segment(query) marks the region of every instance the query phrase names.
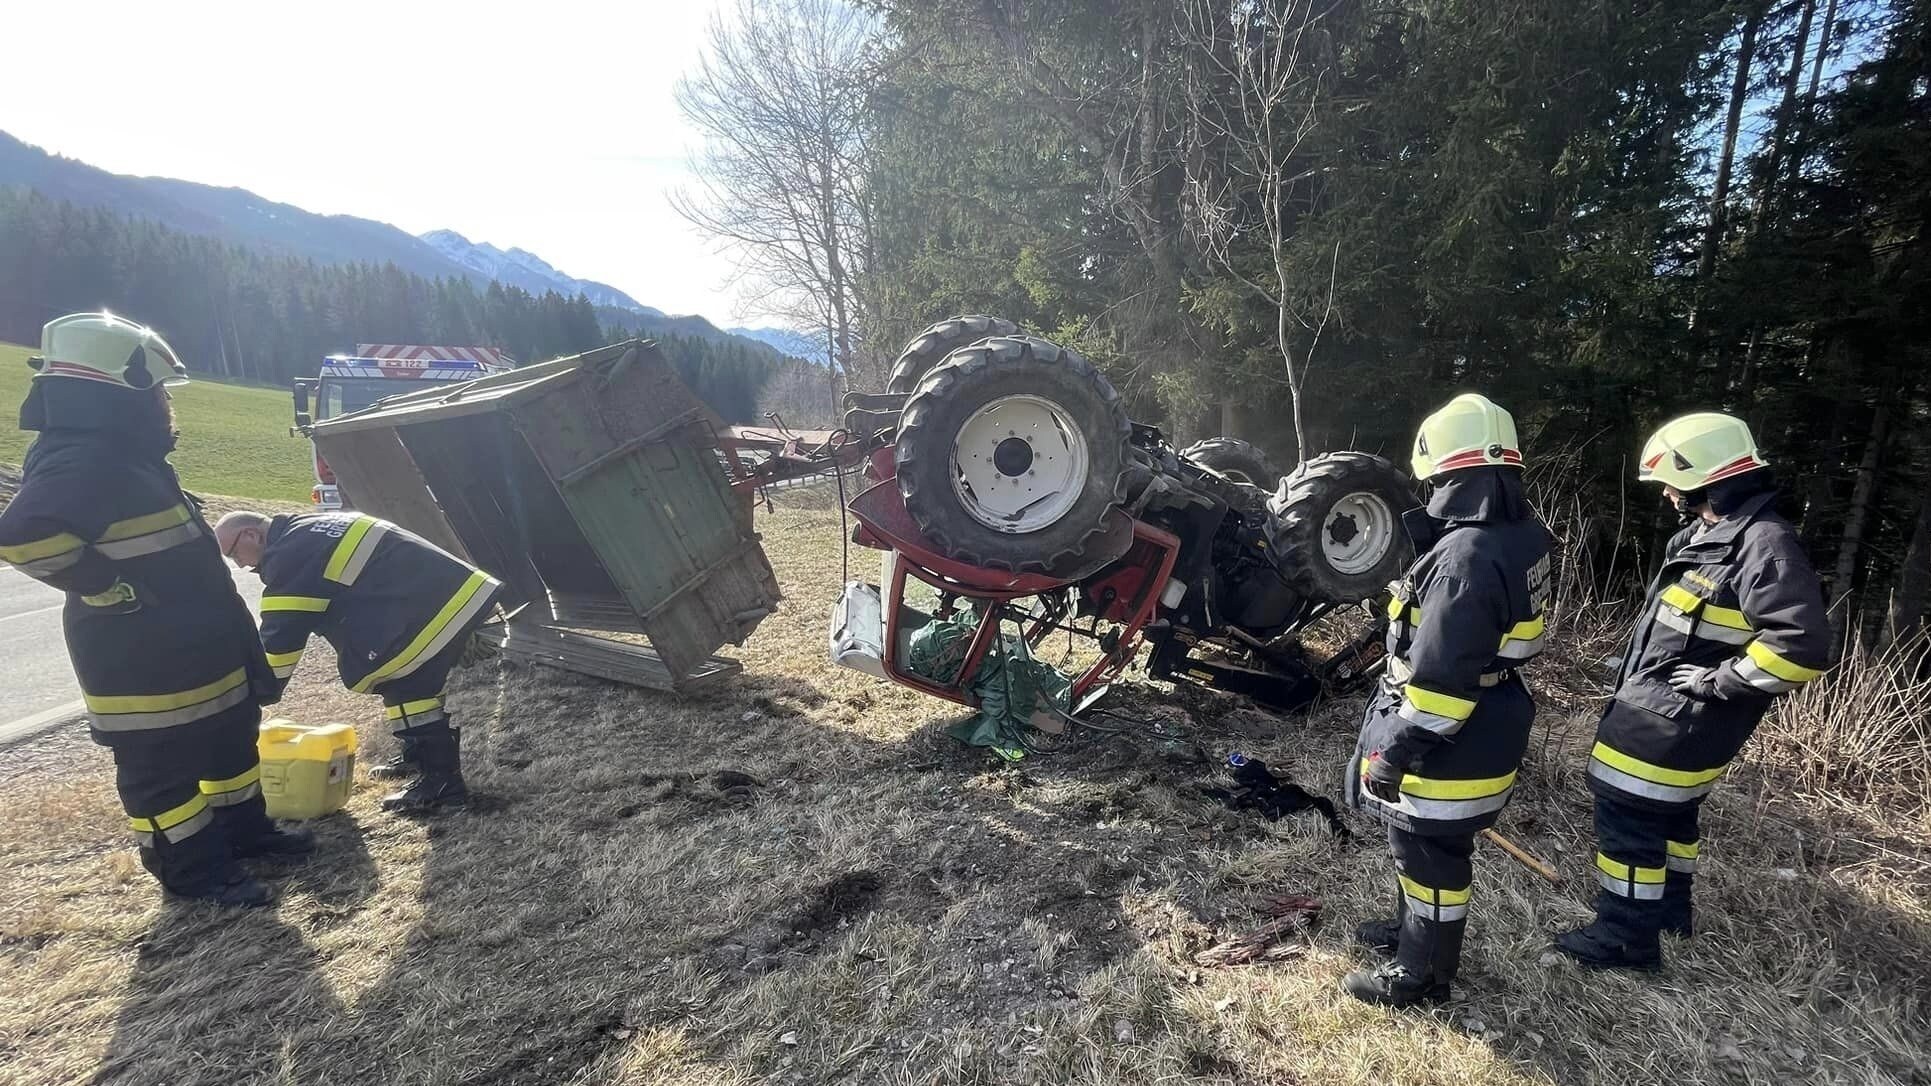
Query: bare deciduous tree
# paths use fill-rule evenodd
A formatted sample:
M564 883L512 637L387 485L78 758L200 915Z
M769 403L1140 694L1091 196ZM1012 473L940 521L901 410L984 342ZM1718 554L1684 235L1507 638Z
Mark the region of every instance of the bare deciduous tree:
M1324 268L1305 267L1294 243L1311 186L1318 181L1319 168L1309 164L1303 148L1315 130L1331 70L1321 26L1325 0L1257 0L1230 4L1223 0L1188 0L1181 15L1190 65L1188 183L1193 229L1209 259L1276 311L1276 344L1285 368L1300 461L1311 455L1303 415L1303 394L1321 334L1331 313L1338 249Z
M734 11L713 15L707 52L676 92L680 108L704 136L704 146L693 156L698 190L680 192L673 202L679 212L741 258L738 280L751 288L746 309L821 331L833 366L833 387L840 372L850 380L869 234L865 194L866 104L877 24L874 16L842 0L739 0Z

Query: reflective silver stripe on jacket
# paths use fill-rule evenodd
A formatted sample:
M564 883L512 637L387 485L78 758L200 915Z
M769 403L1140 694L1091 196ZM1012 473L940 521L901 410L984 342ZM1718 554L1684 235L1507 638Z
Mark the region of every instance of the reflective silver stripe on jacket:
M1633 795L1670 803L1687 803L1706 795L1715 787L1715 780L1692 786L1669 785L1642 779L1592 758L1589 767L1591 776L1617 790Z
M94 549L105 557L116 560L123 560L155 553L198 540L203 536L199 522L190 521L140 536L109 542L101 542L93 544Z
M1737 676L1747 682L1754 688L1768 694L1783 694L1797 689L1803 684L1786 680L1770 673L1746 654L1734 662L1734 671Z
M152 698L108 696L99 698L84 694L83 699L89 710L89 719L94 729L105 732L139 731L176 726L212 716L242 703L251 695L245 669L209 686L220 688L199 701L142 711L137 704L148 700L162 705L171 699L166 695Z
M39 559L18 564L14 567L33 577L40 579L55 575L70 568L79 562L85 552L83 548L77 547L62 553Z

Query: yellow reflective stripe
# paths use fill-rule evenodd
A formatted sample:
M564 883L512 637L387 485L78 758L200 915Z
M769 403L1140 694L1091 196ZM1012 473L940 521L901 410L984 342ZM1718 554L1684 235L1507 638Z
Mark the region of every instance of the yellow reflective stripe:
M1475 701L1438 693L1413 684L1404 686L1404 695L1410 704L1423 711L1454 721L1465 721L1477 707Z
M137 830L150 831L166 830L189 820L207 809L207 804L204 796L197 794L181 805L151 817L130 816L129 821L130 827Z
M1503 776L1479 779L1433 779L1404 774L1399 787L1403 793L1424 798L1454 800L1478 799L1498 794L1511 788L1517 777L1516 770Z
M1386 610L1388 618L1392 620L1399 620L1402 616L1406 604L1398 596L1390 600Z
M1531 619L1515 624L1503 638L1504 642L1511 640L1532 640L1544 636L1546 628L1544 616L1538 615Z
M1681 611L1692 611L1704 603L1703 598L1683 588L1679 585L1672 585L1665 589L1661 596L1663 602L1672 606Z
M1674 857L1685 858L1696 858L1700 851L1700 842L1691 842L1685 843L1673 841L1666 841L1667 854Z
M128 539L188 523L193 517L186 505L178 504L170 508L157 512L115 522L108 526L96 542L107 542Z
M231 690L247 681L246 669L238 669L219 679L194 689L161 695L119 695L99 696L84 693L83 699L90 712L110 714L131 714L160 712L189 707L207 701Z
M1397 875L1405 893L1424 902L1446 905L1465 905L1470 901L1471 888L1455 890L1428 887L1404 875Z
M335 547L325 567L324 578L334 581L341 581L343 571L362 539L374 524L374 519L369 517L360 517L350 527Z
M70 533L63 532L42 539L9 546L0 546L0 559L16 565L64 554L86 545L80 538Z
M1596 859L1596 866L1601 872L1621 881L1643 884L1661 884L1666 880L1665 869L1660 867L1655 868L1635 867L1620 863L1598 852Z
M1698 617L1707 622L1732 629L1750 631L1754 629L1745 616L1742 611L1710 604L1706 604Z
M233 777L217 780L203 780L199 782L200 791L205 795L212 795L236 791L260 780L260 765L257 765Z
M306 649L298 649L292 652L284 653L265 653L267 661L272 667L283 667L297 663Z
M1677 787L1691 788L1713 781L1722 775L1724 767L1695 771L1675 770L1654 765L1620 752L1599 741L1591 752L1594 758L1610 766L1639 779Z
M322 613L328 609L330 602L327 598L295 596L263 596L260 608L264 613L282 611Z
M357 683L353 689L359 693L366 693L375 684L399 672L409 669L432 643L447 637L451 623L471 605L475 597L491 583L491 577L480 571L474 571L437 614L402 651Z
M386 707L385 713L386 719L393 720L408 716L416 715L442 707L442 700L439 696Z
M1803 683L1813 680L1822 674L1821 670L1801 666L1778 654L1760 640L1750 642L1746 649L1746 654L1765 671L1778 678L1790 683Z

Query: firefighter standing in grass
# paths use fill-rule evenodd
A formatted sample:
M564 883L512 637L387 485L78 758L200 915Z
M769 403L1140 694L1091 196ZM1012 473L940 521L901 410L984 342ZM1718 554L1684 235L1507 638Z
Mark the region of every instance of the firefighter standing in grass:
M384 809L415 814L468 801L460 766L459 731L449 718L443 699L447 676L463 654L472 633L490 614L501 586L496 580L399 526L363 514L337 512L271 517L239 510L222 517L215 529L223 552L244 568L257 570L264 583L261 638L277 683L288 682L312 632L322 635L335 649L341 681L354 692L379 694L403 753L382 775L420 774L408 787L382 799Z
M1407 516L1419 556L1395 590L1390 610L1388 675L1369 704L1348 783L1349 801L1387 822L1398 881L1395 917L1361 924L1355 939L1392 960L1377 970L1349 973L1342 988L1369 1003L1396 1006L1443 1001L1457 970L1469 906L1475 835L1494 822L1510 796L1536 709L1519 671L1544 645L1550 536L1526 504L1516 429L1511 414L1480 395L1464 394L1425 419L1415 442L1414 476L1433 484L1425 519Z
M1691 935L1693 881L1700 851L1698 808L1776 698L1818 677L1828 660L1829 634L1821 586L1790 524L1776 513L1774 482L1745 422L1725 414L1699 413L1672 420L1655 433L1642 451L1638 479L1662 484L1669 499L1691 522L1668 543L1664 563L1624 655L1615 695L1600 721L1589 767L1598 839L1598 918L1587 926L1558 936L1555 947L1588 967L1661 968L1660 932Z
M267 905L274 895L236 861L261 855L298 856L313 849L309 835L278 830L267 816L259 782L258 735L261 705L277 696L248 608L239 596L211 532L167 461L176 440L166 385L185 383L187 371L163 339L150 330L106 313L65 316L46 324L31 390L21 408L20 425L40 434L26 456L22 486L0 517L0 559L66 594L63 629L95 741L111 749L120 798L140 845L141 862L173 896L239 906Z

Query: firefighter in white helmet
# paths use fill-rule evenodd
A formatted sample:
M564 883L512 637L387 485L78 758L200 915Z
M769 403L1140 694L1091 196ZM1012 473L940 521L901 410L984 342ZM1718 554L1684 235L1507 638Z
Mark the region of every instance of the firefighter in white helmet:
M1460 395L1423 421L1415 443L1413 474L1434 485L1427 507L1404 516L1419 555L1394 590L1387 636L1388 672L1368 707L1348 779L1349 802L1387 822L1397 873L1395 916L1359 926L1356 940L1393 960L1380 969L1350 973L1342 987L1364 1001L1395 1006L1444 1000L1457 970L1470 900L1474 840L1508 802L1536 710L1519 670L1544 646L1550 538L1525 501L1516 426L1508 412L1479 394Z
M1598 898L1595 922L1557 937L1556 948L1587 966L1654 970L1661 966L1660 932L1688 937L1692 930L1692 885L1701 854L1698 808L1775 700L1819 676L1829 660L1829 634L1821 585L1790 523L1776 513L1774 480L1744 421L1707 411L1671 420L1651 436L1641 456L1638 480L1657 483L1690 524L1673 537L1624 655L1614 697L1601 719L1589 765L1589 783L1596 799Z
M236 861L253 856L302 854L313 846L307 835L278 830L265 814L256 748L261 705L276 689L247 606L238 595L212 533L166 460L176 440L165 385L186 382L186 370L164 339L147 328L103 312L65 316L45 325L33 385L21 409L20 427L40 433L26 457L20 490L0 515L0 559L66 594L64 633L95 741L113 751L118 790L146 868L174 895L229 905L264 905L273 895Z

